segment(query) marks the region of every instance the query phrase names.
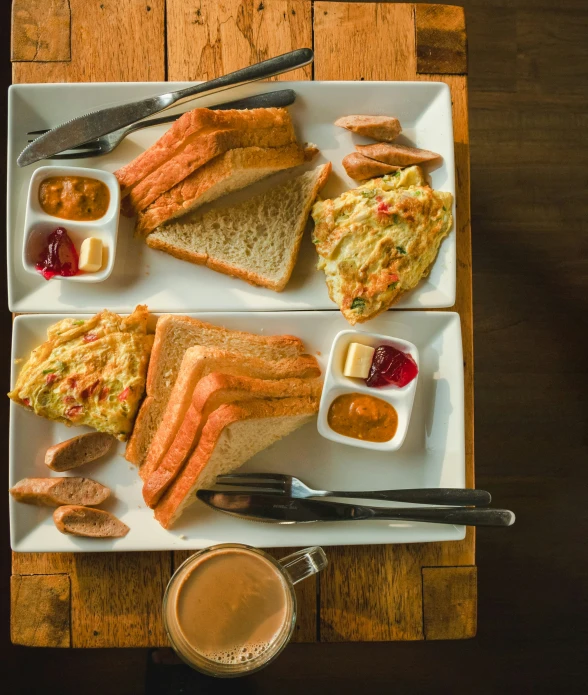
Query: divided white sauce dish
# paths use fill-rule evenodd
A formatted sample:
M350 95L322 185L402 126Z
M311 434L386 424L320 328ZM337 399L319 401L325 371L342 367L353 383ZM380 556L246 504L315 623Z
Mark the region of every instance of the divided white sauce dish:
M375 348L381 345L391 346L411 356L414 360L420 373L418 350L415 345L408 341L385 335L353 330L344 330L337 334L333 342L326 371L317 424L319 433L324 437L335 442L351 446L386 452L397 451L402 445L407 435L419 375L403 388L393 385L381 387L368 387L364 379L344 376L344 367L349 348L352 343L358 343ZM330 406L337 397L347 393L360 393L379 398L393 406L398 415L398 425L393 438L385 442L372 442L342 435L334 431L328 423L328 415Z
M45 282L65 281L69 282L96 283L107 279L113 272L118 234L120 201L120 188L116 177L110 172L82 167L52 166L42 166L35 171L30 182L26 209L25 230L22 251L22 262L27 273L41 277L35 266L43 249L46 245L48 236L58 227L65 228L79 255L81 245L85 238L94 237L102 240L102 268L95 272L81 272L71 277L56 276ZM43 210L39 201L39 187L44 179L57 176L77 176L96 179L108 187L110 195L109 205L106 214L97 220L87 221L70 220L50 215Z

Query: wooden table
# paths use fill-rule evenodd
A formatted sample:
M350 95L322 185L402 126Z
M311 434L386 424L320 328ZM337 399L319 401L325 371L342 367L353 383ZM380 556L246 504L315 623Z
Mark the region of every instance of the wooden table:
M461 314L465 380L466 486L474 487L473 434L473 363L466 38L463 8L441 5L350 3L298 0L13 0L12 53L14 83L38 82L204 80L301 46L314 47L315 64L282 77L286 79L346 80L417 80L446 82L452 91L457 189L457 301L453 309ZM301 642L339 642L470 638L475 635L477 600L474 532L470 529L462 542L328 548L330 566L316 581L308 580L297 587L300 617L294 640ZM13 554L11 635L14 643L32 646L69 647L139 647L167 645L161 618L161 598L174 568L189 555L189 551L97 554ZM274 549L275 556L287 554L287 549Z

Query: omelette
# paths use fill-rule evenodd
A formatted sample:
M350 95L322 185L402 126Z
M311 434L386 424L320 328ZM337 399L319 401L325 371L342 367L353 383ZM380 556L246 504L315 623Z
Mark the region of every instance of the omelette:
M48 340L34 350L20 372L15 387L8 395L13 401L46 418L70 425L85 425L125 441L131 432L140 401L144 393L148 363L154 336L147 333L148 310L146 306L138 306L127 319L105 310L88 319L67 318L51 326L47 332Z
M403 293L415 287L423 277L427 275L436 257L442 240L447 236L453 224L452 211L453 196L449 193L436 191L428 186L420 167L412 166L380 178L369 180L358 188L347 191L337 198L317 201L311 210L314 221L313 242L319 255L318 268L324 270L329 294L350 324L365 322L386 310L399 299Z

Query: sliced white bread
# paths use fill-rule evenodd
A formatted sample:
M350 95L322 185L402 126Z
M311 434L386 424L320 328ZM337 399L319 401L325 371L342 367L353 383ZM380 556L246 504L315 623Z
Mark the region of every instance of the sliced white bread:
M159 227L146 237L148 245L183 260L206 266L219 272L242 279L252 284L279 291L284 289L293 271L310 211L318 193L326 182L331 170L331 164L327 163L239 204L210 211L201 217L182 220Z
M146 479L143 488L143 497L148 506L154 508L175 478L180 475L184 464L198 444L203 429L210 415L221 406L225 404L263 399L297 398L311 398L319 401L322 388L321 378L305 379L261 379L217 373L212 373L200 380L195 388L191 403L174 440L157 469Z
M144 462L140 468L140 475L145 480L155 471L174 440L192 400L197 383L208 374L215 372L265 379L308 378L321 376L316 359L312 356L288 357L271 361L258 357L210 347L197 346L187 349L182 359L178 373L158 428L151 442Z
M197 108L183 114L171 126L153 145L115 173L121 187L121 195L126 197L136 185L155 171L164 170L167 164L173 159L184 157L189 159L202 137L209 134L228 130L257 131L269 128L292 128L290 116L287 110L282 108L271 108L244 110L213 110L205 108Z
M155 509L155 517L164 528L170 528L195 499L195 491L213 484L217 476L235 470L256 454L311 420L318 409L318 400L309 398L289 398L271 401L253 401L223 405L210 415L202 432L198 446L182 471L167 491Z
M278 171L296 166L304 162L304 151L298 144L293 143L282 147L251 147L232 149L216 157L162 194L138 215L135 230L136 235L144 237L157 227L167 221L180 216L233 191L241 189Z
M146 381L146 398L142 404L126 449L126 458L139 466L145 459L149 445L158 427L177 376L184 354L189 347L197 346L212 347L270 360L301 356L304 352L304 345L298 338L291 336L261 336L227 329L184 316L166 315L158 320L155 333L155 338Z

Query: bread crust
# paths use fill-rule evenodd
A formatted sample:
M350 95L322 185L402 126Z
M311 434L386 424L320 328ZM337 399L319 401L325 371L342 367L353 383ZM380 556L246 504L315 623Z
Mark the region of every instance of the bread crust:
M168 130L165 134L143 153L126 165L114 173L120 183L122 197L129 195L134 186L158 169L167 164L176 157L182 156L187 148L194 148L194 141L203 136L223 131L248 130L256 131L269 128L278 128L293 129L289 113L285 108L266 108L246 110L213 110L205 108L197 108L183 114Z
M165 491L181 471L184 463L198 443L202 429L211 413L219 407L228 403L280 398L307 397L319 400L322 388L321 378L310 379L288 378L272 380L230 375L221 373L213 373L201 378L194 391L191 404L175 437L157 469L147 479L143 487L143 497L148 506L154 508Z
M309 355L270 361L255 357L248 357L242 354L218 349L198 346L186 350L165 410L156 433L152 440L145 460L140 469L140 475L145 481L158 468L164 456L172 444L192 401L195 390L203 376L213 371L221 371L236 375L272 379L295 378L311 378L320 376L320 369L315 358Z
M184 214L231 191L237 190L275 172L302 164L304 160L304 150L296 143L280 147L251 147L232 149L211 160L155 199L149 206L138 215L135 230L137 236L144 237L161 224Z
M188 461L181 474L167 491L155 509L155 517L164 528L170 528L176 520L184 500L193 494L197 487L198 480L205 469L224 430L237 421L276 417L305 416L311 417L318 409L318 400L310 398L288 398L275 401L258 400L242 403L223 405L211 414L204 427L197 447Z

